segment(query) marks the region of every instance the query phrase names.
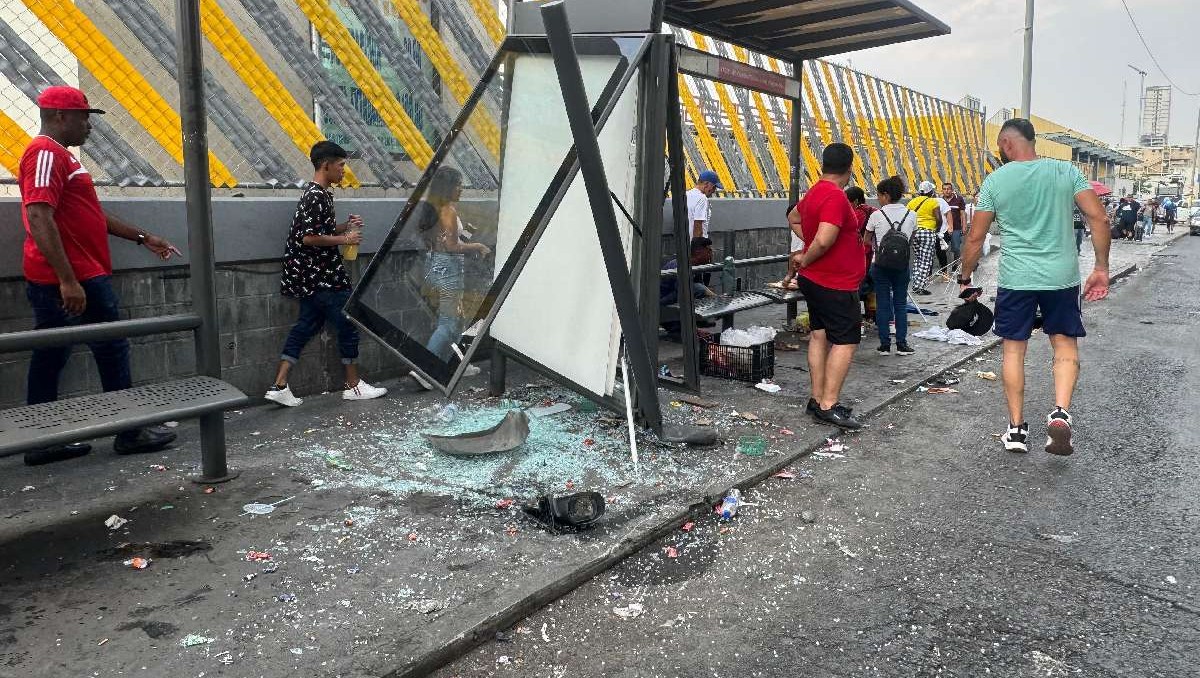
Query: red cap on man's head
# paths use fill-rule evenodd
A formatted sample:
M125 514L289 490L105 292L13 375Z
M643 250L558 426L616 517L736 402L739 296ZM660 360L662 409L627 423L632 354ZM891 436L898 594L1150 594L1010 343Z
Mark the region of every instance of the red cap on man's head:
M66 86L52 86L45 89L37 98L37 104L40 109L75 110L80 110L92 113L105 114L104 110L92 108L83 92L77 88Z

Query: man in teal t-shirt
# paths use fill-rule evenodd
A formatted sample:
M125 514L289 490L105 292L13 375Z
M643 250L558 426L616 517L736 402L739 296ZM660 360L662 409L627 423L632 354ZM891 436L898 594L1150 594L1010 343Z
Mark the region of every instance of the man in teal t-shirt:
M1065 455L1072 454L1070 405L1079 370L1077 339L1086 335L1082 322L1081 296L1091 302L1108 296L1108 258L1111 239L1103 206L1080 170L1068 162L1037 157L1035 146L1036 133L1032 124L1026 119L1010 119L1003 124L997 142L1004 165L986 178L981 187L972 226L964 245L960 284L963 289L971 288L971 276L981 256L983 240L994 221L1001 233L1001 252L994 332L1003 338L1003 381L1009 409L1009 427L1002 439L1006 451L1028 452L1028 425L1023 418L1025 353L1039 309L1043 318L1043 330L1053 346L1056 407L1047 417L1047 453ZM1071 212L1077 206L1090 222L1096 265L1082 286Z

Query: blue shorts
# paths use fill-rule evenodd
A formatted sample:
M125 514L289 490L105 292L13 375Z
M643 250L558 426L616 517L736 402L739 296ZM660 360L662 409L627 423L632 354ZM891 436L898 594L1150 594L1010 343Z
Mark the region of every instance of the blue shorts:
M1069 288L1054 290L1027 291L999 288L996 301L994 333L1005 339L1024 341L1029 339L1039 310L1043 318L1042 331L1048 335L1062 335L1072 337L1087 336L1082 321L1080 285Z

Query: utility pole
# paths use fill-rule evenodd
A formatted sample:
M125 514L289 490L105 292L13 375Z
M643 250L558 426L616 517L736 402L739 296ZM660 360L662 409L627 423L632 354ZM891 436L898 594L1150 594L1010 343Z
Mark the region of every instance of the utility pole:
M1138 99L1139 103L1138 108L1138 125L1135 137L1137 146L1141 146L1141 136L1144 112L1145 94L1145 79L1147 72L1127 63L1128 67L1139 74L1140 78L1138 91L1139 95Z
M1035 0L1026 0L1026 13L1025 26L1022 83L1022 115L1028 120L1031 116L1032 57L1033 47L1034 8Z
M1123 81L1123 86L1122 90L1123 94L1122 98L1121 119L1121 123L1118 148L1124 147L1124 134L1126 126L1127 91L1127 79Z
M1193 150L1193 163L1191 171L1192 185L1192 195L1193 201L1200 196L1200 178L1198 178L1198 170L1197 165L1200 164L1200 109L1198 109L1197 116L1197 124L1196 133Z

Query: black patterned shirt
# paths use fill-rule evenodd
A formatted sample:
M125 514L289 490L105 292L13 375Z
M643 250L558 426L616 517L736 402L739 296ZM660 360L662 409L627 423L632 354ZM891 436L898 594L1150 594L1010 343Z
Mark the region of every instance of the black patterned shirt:
M342 290L351 288L349 277L345 269L337 246L310 246L303 243L304 237L309 235L330 236L335 235L336 224L333 197L329 191L316 182L309 182L295 212L285 249L281 288L283 295L299 298L307 297L322 289Z

